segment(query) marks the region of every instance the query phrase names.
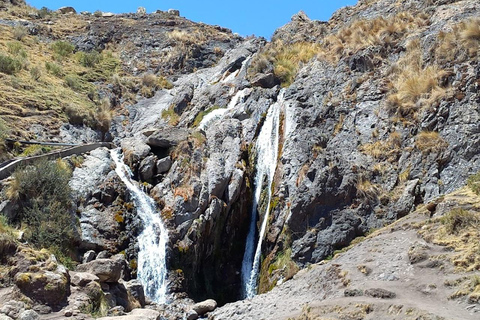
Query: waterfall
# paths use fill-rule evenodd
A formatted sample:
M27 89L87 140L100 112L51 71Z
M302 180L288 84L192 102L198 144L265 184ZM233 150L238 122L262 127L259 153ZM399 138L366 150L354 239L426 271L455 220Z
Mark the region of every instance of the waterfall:
M279 95L278 101L270 106L267 115L256 142L255 148L257 156L256 161L256 173L254 181L254 194L251 218L242 265L242 279L243 293L245 298L251 298L257 293L257 282L259 271L262 244L267 225L272 193L272 184L277 164L279 138L280 110L283 99L284 91L282 90ZM265 176L267 179L267 207L259 233L257 245L255 249L255 243L256 225L258 213L258 207L263 189L262 186Z
M251 92L251 89L245 88L246 89L239 90L232 98L226 108L222 108L216 109L205 115L199 125L199 129L206 130L210 124L212 124L215 120L219 119L226 113L234 108L246 96Z
M166 303L166 275L167 271L166 264L166 246L168 239L167 231L158 213L154 200L139 188L131 179L132 173L129 168L124 164L120 149L111 151L111 156L116 165L115 171L127 187L133 199L137 212L143 223L144 228L138 238L139 248L137 266L137 277L143 285L146 296L156 303Z

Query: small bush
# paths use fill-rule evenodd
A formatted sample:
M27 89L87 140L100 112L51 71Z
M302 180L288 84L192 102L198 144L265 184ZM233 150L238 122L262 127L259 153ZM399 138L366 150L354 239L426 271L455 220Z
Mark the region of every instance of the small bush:
M0 72L11 75L13 75L20 71L22 69L22 65L21 61L18 60L2 54L0 52Z
M54 12L46 7L43 7L37 11L38 15L41 19L44 19L52 15L53 13Z
M476 174L471 176L468 178L467 183L468 187L475 193L478 195L480 195L480 172Z
M67 118L69 123L76 125L80 125L89 124L92 120L90 115L89 114L86 110L74 105L69 105L65 107L64 112Z
M39 80L41 76L41 72L39 67L36 66L32 68L31 67L30 72L31 78L36 81L38 81Z
M110 103L107 99L103 99L100 105L99 105L94 117L96 125L95 124L96 129L100 130L102 133L106 133L109 129L112 118L112 113Z
M83 87L82 82L80 77L74 74L69 74L65 76L65 82L67 86L76 91L78 91L82 90Z
M26 147L20 155L20 156L25 157L27 157L39 155L50 152L52 149L52 147L39 145L31 145L27 147Z
M85 67L92 68L100 62L101 58L101 54L95 51L89 52L85 52L79 51L81 52L77 52L76 56L80 64Z
M62 77L63 75L62 67L52 62L45 62L45 67L48 73L49 73L58 77Z
M479 217L475 213L461 209L454 209L441 218L441 222L445 226L447 233L451 234L456 233L460 231L469 227L476 227L480 222Z
M55 54L57 58L61 59L70 56L73 52L75 48L71 43L63 41L57 41L53 43L51 47Z
M8 51L11 55L25 59L27 58L27 54L22 43L18 41L7 42L7 45Z
M28 31L26 27L22 26L15 26L13 30L13 35L15 39L19 41L23 40L24 37L28 35Z
M9 186L7 192L8 196L22 204L20 207L19 218L24 225L28 226L25 233L26 240L38 247L50 248L53 250L59 250L67 256L75 241L75 228L74 219L70 211L71 207L71 190L68 183L71 176L71 172L69 168L62 160L57 161L40 161L32 165L22 168L17 169L13 175L13 180Z

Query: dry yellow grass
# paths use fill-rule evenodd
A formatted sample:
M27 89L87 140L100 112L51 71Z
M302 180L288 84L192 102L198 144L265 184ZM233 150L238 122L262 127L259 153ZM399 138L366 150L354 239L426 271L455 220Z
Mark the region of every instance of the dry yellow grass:
M480 49L480 19L474 18L459 23L454 26L452 31L448 32L439 32L437 40L437 44L435 48L435 56L439 63L456 63L477 57L479 57Z
M390 162L394 162L398 157L401 150L402 143L401 134L396 131L393 131L386 140L379 140L375 142L365 144L359 147L359 150L364 153L371 156L376 159L383 160Z
M415 147L421 151L422 153L427 154L433 152L440 152L446 149L448 145L446 141L442 138L438 132L430 131L421 131L417 136L415 142Z
M446 73L436 65L423 66L423 53L418 39L410 42L407 46L407 52L398 62L394 71L391 91L387 98L388 104L391 112L401 117L409 117L414 118L417 111L423 108L429 108L447 95L447 89L440 86L440 79Z

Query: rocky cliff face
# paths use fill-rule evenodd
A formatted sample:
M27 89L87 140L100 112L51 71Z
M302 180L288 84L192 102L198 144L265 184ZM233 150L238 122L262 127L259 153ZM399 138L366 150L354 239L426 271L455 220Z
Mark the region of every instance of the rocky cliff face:
M168 259L171 293L183 298L185 292L195 300L214 298L223 303L241 299L241 268L251 211L256 163L263 160L254 148L270 107L275 104L280 106L278 156L270 197L263 191L259 201L258 229L268 215L260 270L259 291L264 292L289 279L300 269L328 258L356 238L393 222L425 204L434 207L442 196L463 186L467 178L480 170L479 86L480 8L476 0L409 1L365 0L352 7L341 9L327 22L311 21L303 12L295 15L290 23L276 31L271 42L260 39L242 39L221 28L196 24L168 13L120 15L114 18L98 17L68 37L78 50L120 50L123 71L134 75L149 71L165 75L173 85L155 90L151 98L136 97L136 104L121 103L104 137L122 148L127 163L158 205L169 230ZM82 250L125 252L133 276L136 251L135 236L141 228L122 186L114 175L107 151L91 153L80 169L76 169L71 184L75 186L82 237ZM105 85L112 100L116 100L123 91Z

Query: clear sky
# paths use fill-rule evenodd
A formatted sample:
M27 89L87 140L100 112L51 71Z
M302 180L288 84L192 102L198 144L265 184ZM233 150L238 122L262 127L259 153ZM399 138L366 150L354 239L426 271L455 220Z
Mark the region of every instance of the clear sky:
M118 13L135 12L139 6L145 7L149 13L158 10L166 11L171 8L180 10L180 15L191 20L226 27L243 36L251 35L262 36L269 38L277 28L289 22L292 15L302 10L312 19L321 20L328 20L335 10L346 5L354 5L358 0L291 0L286 1L270 0L246 0L242 1L220 0L205 1L199 0L141 0L137 1L117 0L25 0L29 4L37 8L45 7L55 10L63 6L73 6L78 12L83 11L93 12L97 10Z

